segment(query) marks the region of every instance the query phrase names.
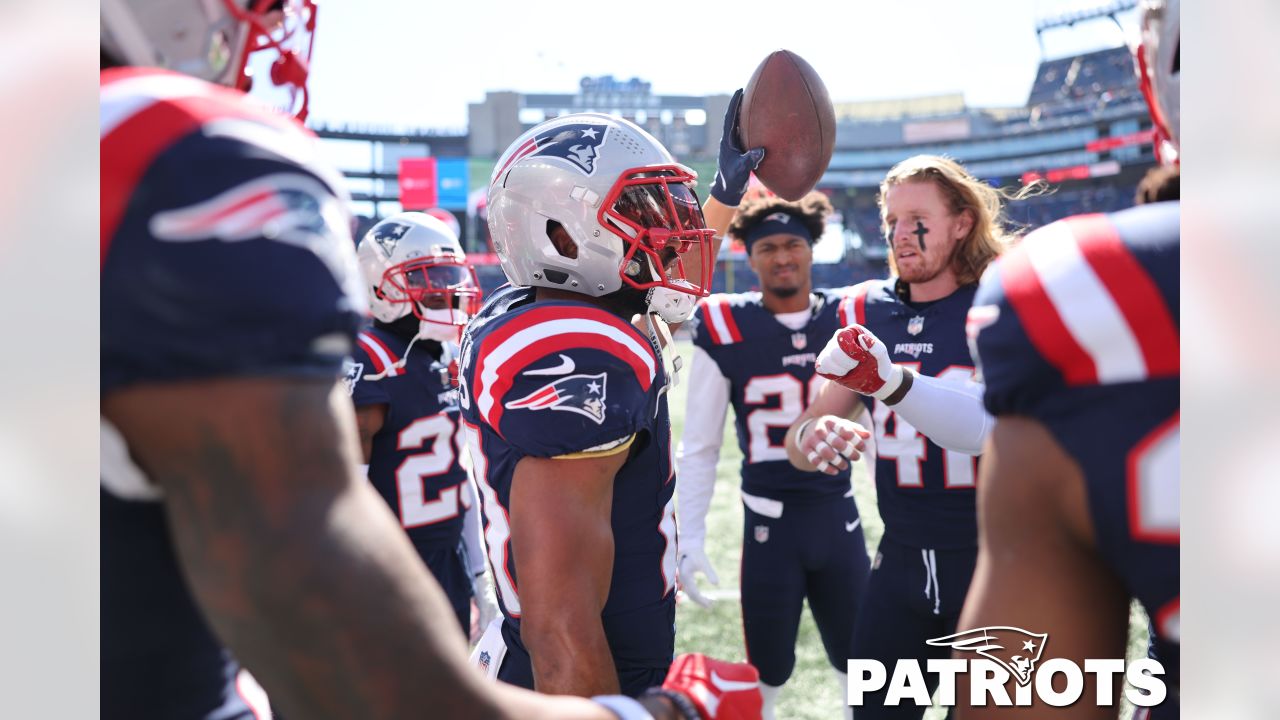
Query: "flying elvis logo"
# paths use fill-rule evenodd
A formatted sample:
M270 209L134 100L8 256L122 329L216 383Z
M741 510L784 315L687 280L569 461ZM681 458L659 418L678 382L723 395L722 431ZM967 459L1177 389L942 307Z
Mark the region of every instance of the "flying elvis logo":
M1069 706L1083 700L1086 673L1096 675L1096 707L1115 706L1114 683L1117 675L1125 678L1124 696L1136 707L1152 707L1161 704L1167 696L1163 665L1155 659L1143 658L1128 663L1122 658L1086 659L1083 668L1066 658L1052 658L1040 662L1050 638L1046 633L1037 633L1011 626L988 626L928 640L926 644L937 647L952 647L957 654L973 653L973 658L928 659L924 670L917 659L899 659L890 674L884 664L876 660L848 659L847 703L855 708L864 705L866 693L884 691L884 706L913 705L925 708L933 704L924 673L937 673L938 703L945 708L956 705L956 682L958 675L967 675L969 683L968 703L974 706L1031 706L1035 696L1039 703L1055 707ZM1007 687L1011 678L1014 682L1012 699Z
M545 385L522 398L505 403L506 409L553 410L573 412L587 417L597 424L603 424L606 407L605 403L607 375L604 373L593 375L579 374L562 377ZM535 371L527 371L526 375L535 374ZM568 367L572 371L572 361Z
M531 156L559 158L569 163L588 176L593 175L599 147L603 144L608 131L608 126L604 124L573 123L555 127L528 140L515 150L493 177L494 182L501 178L508 167L520 159Z

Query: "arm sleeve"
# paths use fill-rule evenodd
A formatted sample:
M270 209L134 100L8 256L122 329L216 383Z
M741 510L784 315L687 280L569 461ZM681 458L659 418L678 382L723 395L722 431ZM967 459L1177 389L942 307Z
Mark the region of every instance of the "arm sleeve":
M994 424L994 420L983 407L983 385L975 382L956 383L921 375L915 375L913 385L901 401L892 409L930 440L942 448L972 455L980 455L984 443Z
M469 574L474 577L484 572L486 567L486 557L485 546L482 534L482 524L479 516L480 510L473 481L468 473L468 480L464 485L467 506L463 523L462 540Z
M678 470L678 512L681 542L691 546L702 547L706 534L705 520L714 491L716 468L723 439L724 427L729 400L729 380L724 377L715 361L700 347L694 346L684 427L677 456Z

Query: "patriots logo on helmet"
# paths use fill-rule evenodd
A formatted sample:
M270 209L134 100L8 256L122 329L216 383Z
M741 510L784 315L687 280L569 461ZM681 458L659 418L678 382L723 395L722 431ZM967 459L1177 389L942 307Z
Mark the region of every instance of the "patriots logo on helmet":
M603 124L573 123L559 126L537 135L522 144L493 176L495 182L510 165L523 158L531 156L554 157L567 161L588 176L594 173L598 149L603 143L608 131L608 126Z
M975 629L925 641L928 645L954 648L961 651L974 652L1001 665L1014 676L1019 685L1028 686L1036 664L1040 659L1048 637L1046 633L1032 633L1017 627L1005 626L994 626Z
M605 416L606 373L593 375L579 374L560 378L519 399L508 402L503 406L508 409L556 410L573 412L587 417L597 424L602 424Z
M411 229L410 225L399 223L382 223L372 229L370 237L384 252L389 258L392 254L399 240Z

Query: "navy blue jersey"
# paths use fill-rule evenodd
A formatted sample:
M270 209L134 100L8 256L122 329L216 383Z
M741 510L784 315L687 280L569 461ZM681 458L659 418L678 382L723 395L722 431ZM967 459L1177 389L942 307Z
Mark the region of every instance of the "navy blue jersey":
M882 401L864 397L873 415L876 444L876 482L879 510L885 525L885 536L903 545L919 548L971 548L977 546L976 499L977 457L944 449L926 438ZM965 320L977 285L964 286L944 298L914 307L900 299L895 290L896 279L866 281L848 290L840 308L842 326L855 323L865 326L885 344L892 361L920 374L960 383L974 378L974 367L965 337Z
M743 457L741 472L743 490L749 494L785 501L828 499L845 495L850 485L848 469L835 476L798 470L788 462L784 440L789 427L813 399L825 381L814 372L818 352L841 326L838 313L840 296L830 290L815 290L810 320L802 329L794 331L779 322L764 305L761 293L716 294L701 301L691 322L694 344L705 351L729 383L737 437Z
M1144 206L1113 214L1073 217L1038 230L985 274L970 320L986 386L985 404L994 415L1024 415L1042 422L1081 468L1087 485L1089 507L1099 552L1148 612L1156 629L1156 653L1176 684L1179 658L1179 206L1176 202Z
M457 393L450 378L449 368L429 352L424 341L419 341L409 353L402 368L393 367L404 355L409 341L385 329L374 327L361 333L345 376L356 407L381 404L388 407L382 428L374 435L367 477L394 511L421 555L443 548L456 548L461 535L465 507L467 474L460 462L465 445L461 431ZM387 372L385 376L373 381L365 377Z
M653 342L616 315L582 301L533 301L534 290L510 286L495 293L466 329L461 348L461 401L470 454L481 493L486 542L509 637L518 640L521 611L514 554L537 550L511 547L507 518L515 465L524 457L552 458L611 448L632 438L627 457L614 482L612 513L614 560L609 594L602 613L603 627L621 677L633 668L666 668L672 660L674 637L675 534L671 429L665 395L666 375ZM624 685L624 692L644 690Z
M101 78L101 395L136 385L235 376L337 377L363 316L365 300L358 281L341 176L319 166L314 137L293 120L250 104L240 93L162 70L125 69L104 71ZM121 439L104 417L101 520L102 556L102 715L107 718L166 717L217 720L255 716L235 684L239 666L211 634L180 573L166 525L160 494L131 463Z

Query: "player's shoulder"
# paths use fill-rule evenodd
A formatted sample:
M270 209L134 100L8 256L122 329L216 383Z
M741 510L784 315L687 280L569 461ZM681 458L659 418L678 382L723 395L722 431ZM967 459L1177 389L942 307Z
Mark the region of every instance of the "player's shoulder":
M642 394L648 392L657 379L660 368L658 356L652 341L619 316L589 302L570 300L532 301L532 291L521 287L498 293L477 317L478 324L469 330L465 350L474 369L473 391L482 414L487 416L531 385L543 388L550 381L561 379L570 385L582 378L587 381L602 373L615 378L610 387L618 394L625 385Z
M134 140L145 132L175 132L183 129L191 131L206 123L220 119L239 118L277 127L301 135L312 135L307 129L294 119L251 100L242 92L180 73L154 68L127 67L104 70L100 72L100 136L105 139L116 131L129 130Z
M404 367L395 367L405 353L407 342L397 335L382 328L370 325L359 332L353 351L353 360L363 364L365 373L372 375L379 375L386 373L385 377L392 377L404 374Z
M716 346L731 345L749 339L752 330L760 326L759 320L762 313L769 312L764 308L762 294L754 291L741 293L716 293L699 300L692 322L695 343L704 346Z
M899 303L894 290L894 278L868 280L849 286L824 290L836 305L839 322L843 327L856 323L864 326L867 321L868 308L872 307L878 309L882 306Z
M100 73L100 146L105 217L115 210L113 189L125 203L145 176L168 166L195 193L213 193L241 180L239 170L256 176L289 170L322 182L326 193L346 198L345 184L339 174L321 158L317 137L294 118L272 109L238 91L175 72L149 68L113 68ZM303 179L273 176L271 187L301 185L300 190L310 190L315 183Z
M542 301L506 305L505 311L487 316L483 325L467 339L470 391L480 417L510 442L530 454L550 456L580 451L637 432L651 408L651 390L660 380L661 366L653 343L622 318L590 303L568 300Z
M965 325L990 392L1005 387L1108 385L1177 376L1179 371L1177 278L1178 214L1176 203L1139 207L1118 213L1074 216L1036 230L998 260L984 274Z

